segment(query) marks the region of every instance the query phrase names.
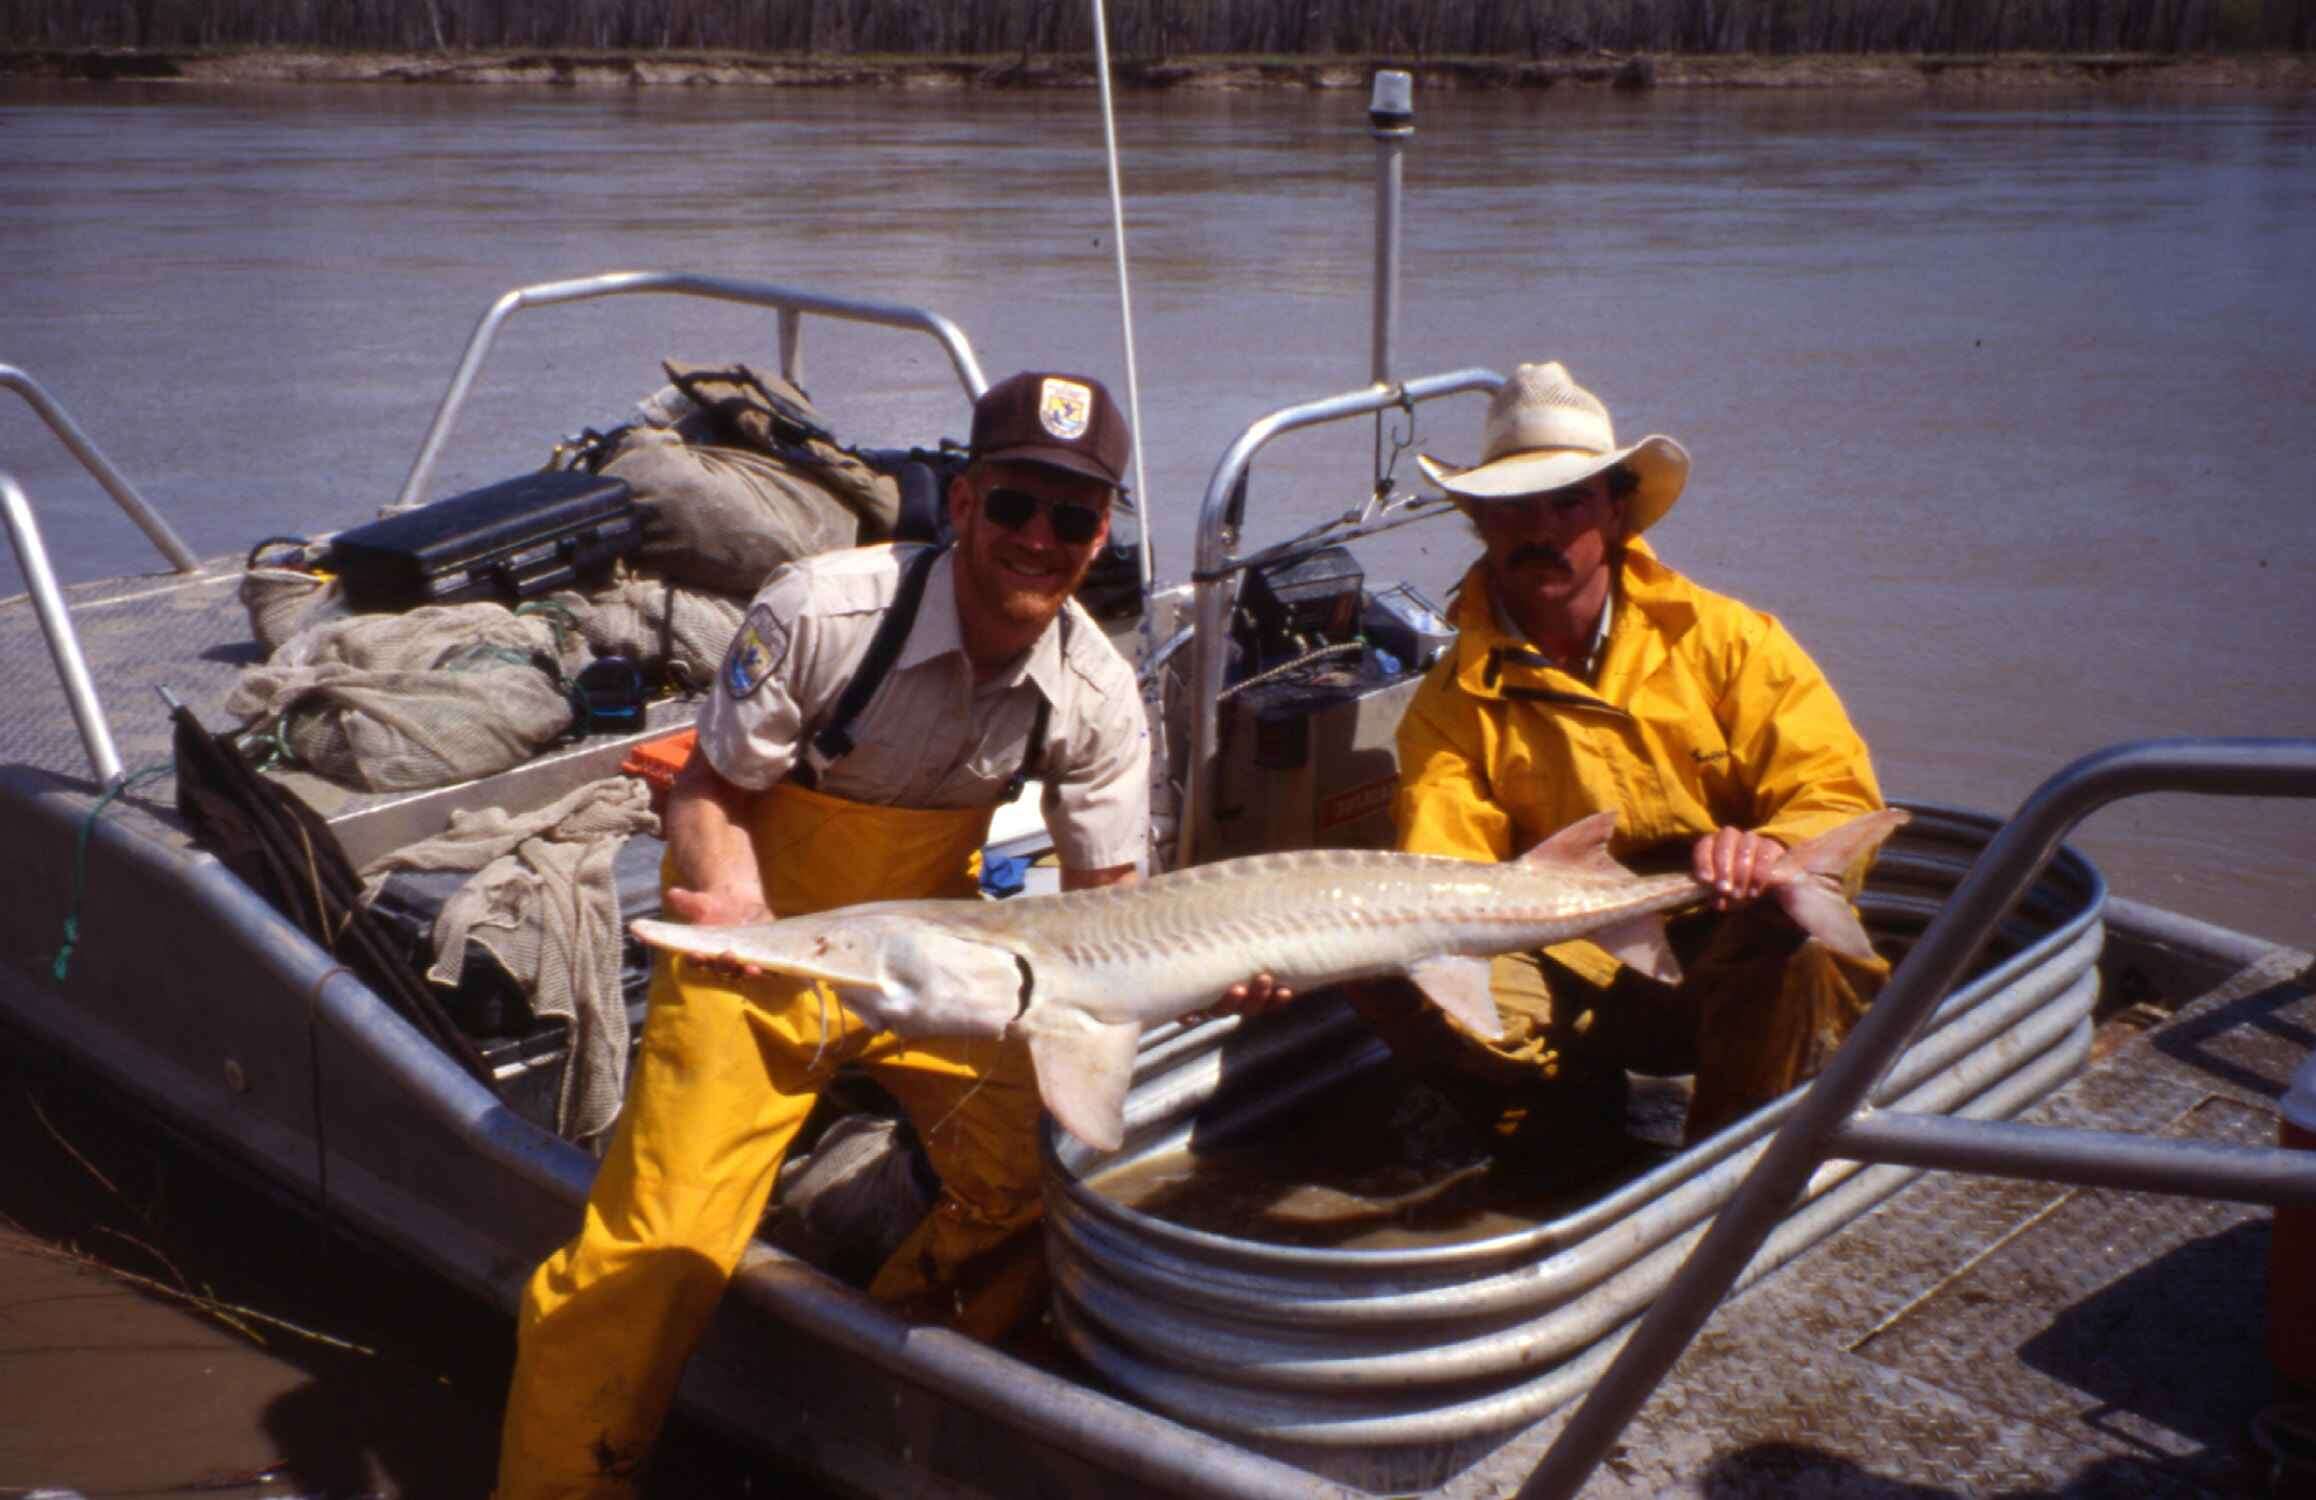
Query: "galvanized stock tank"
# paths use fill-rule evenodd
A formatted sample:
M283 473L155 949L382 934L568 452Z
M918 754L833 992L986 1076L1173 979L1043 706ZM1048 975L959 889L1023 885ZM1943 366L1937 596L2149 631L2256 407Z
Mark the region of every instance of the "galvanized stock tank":
M1707 1140L1530 1220L1478 1215L1466 1236L1432 1233L1354 1248L1253 1238L1232 1228L1194 1228L1118 1201L1254 1144L1329 1127L1312 1111L1334 1093L1383 1080L1386 1051L1346 1007L1319 1001L1262 1019L1154 1031L1139 1058L1124 1149L1105 1158L1047 1127L1047 1233L1058 1327L1077 1355L1130 1398L1338 1480L1385 1492L1437 1485L1587 1386L1749 1168L1792 1100L1773 1103ZM1885 1107L1995 1118L2016 1113L2074 1074L2088 1053L2106 889L2093 867L2069 849L2055 859L1875 1095ZM1883 852L1861 904L1880 948L1894 958L1914 941L1999 825L1982 814L1916 805L1915 818ZM1908 1181L1911 1169L1827 1162L1746 1275L1756 1279ZM1280 1201L1327 1192L1280 1180Z

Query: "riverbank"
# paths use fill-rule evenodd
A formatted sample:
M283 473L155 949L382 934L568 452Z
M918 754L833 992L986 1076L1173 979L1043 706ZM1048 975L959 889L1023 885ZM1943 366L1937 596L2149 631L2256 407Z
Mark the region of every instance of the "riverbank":
M2100 85L2289 90L2316 86L2316 57L2304 54L2007 53L2003 54L1754 55L1588 54L1537 60L1500 58L1212 57L1117 61L1114 78L1121 88L1361 90L1377 66L1406 67L1425 90L1504 90L1560 87L1758 89L2027 89ZM858 57L691 51L478 50L407 53L255 48L177 49L0 49L0 76L232 84L422 83L591 87L715 86L939 89L1091 87L1091 61L1072 57Z

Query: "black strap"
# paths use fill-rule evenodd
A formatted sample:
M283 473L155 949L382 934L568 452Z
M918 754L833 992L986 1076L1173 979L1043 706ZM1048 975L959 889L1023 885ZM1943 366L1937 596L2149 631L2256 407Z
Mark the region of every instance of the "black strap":
M1050 715L1050 703L1041 693L1023 759L1006 783L1000 801L1008 804L1019 796L1029 780L1038 775L1042 767L1043 753Z
M1006 783L1000 801L1007 804L1019 796L1029 780L1040 775L1043 769L1043 758L1050 718L1051 702L1041 693L1023 759ZM1065 606L1058 618L1062 652L1066 658L1071 628L1070 608Z
M297 548L296 559L268 565L286 569L304 569L308 560L306 554L312 543L309 538L291 535L274 535L260 539L250 550L245 561L245 572L260 567L260 558L268 549L279 546Z
M933 566L947 549L929 546L913 557L903 571L894 596L851 679L824 723L810 736L809 749L831 763L854 749L850 726L868 704L896 662L914 624ZM809 790L817 787L818 775L807 756L799 756L790 777Z
M914 624L933 565L948 549L947 545L923 549L905 568L895 595L843 693L820 728L809 737L809 748L826 763L835 761L855 748L850 726L868 704L898 658ZM1023 759L1006 782L1000 801L1011 802L1041 770L1052 705L1041 693ZM817 790L819 776L808 755L797 758L789 778L809 790ZM1068 631L1066 608L1062 615L1065 644Z
M752 369L742 363L727 369L689 369L680 371L670 362L662 361L662 368L672 384L704 412L717 413L728 401L750 399L744 392L753 392L753 400L764 410L773 439L785 448L803 449L814 440L834 444L834 432L817 419L817 413L768 386ZM719 397L704 388L720 384L739 388L735 395Z

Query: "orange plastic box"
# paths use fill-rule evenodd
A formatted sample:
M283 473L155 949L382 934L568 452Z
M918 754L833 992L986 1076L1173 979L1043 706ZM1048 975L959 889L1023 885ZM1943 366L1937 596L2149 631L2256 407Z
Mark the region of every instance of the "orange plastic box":
M621 772L641 778L651 790L654 812L664 815L666 796L675 776L690 758L696 743L696 729L687 729L635 746L621 763Z

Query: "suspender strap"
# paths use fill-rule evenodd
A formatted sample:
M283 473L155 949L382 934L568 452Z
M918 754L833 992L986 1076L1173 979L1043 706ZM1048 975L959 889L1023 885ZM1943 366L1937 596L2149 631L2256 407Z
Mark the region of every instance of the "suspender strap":
M1023 759L1006 783L1000 800L1009 803L1021 794L1028 781L1040 773L1050 715L1050 703L1041 694Z
M839 759L855 746L849 729L887 677L905 644L918 613L932 568L947 548L927 547L911 560L902 573L894 599L879 624L853 676L823 724L810 738L810 747L825 763ZM816 789L818 777L808 755L796 761L790 776L808 789Z
M1023 759L1005 785L1000 801L1009 803L1019 796L1029 780L1039 776L1043 770L1043 759L1050 717L1051 703L1041 693ZM1070 610L1066 605L1057 618L1065 657L1072 627Z
M855 747L850 728L885 680L906 642L919 609L933 565L948 547L928 547L911 560L902 574L896 593L853 675L823 725L810 736L810 749L825 764L839 759ZM1023 759L1006 783L1001 800L1010 803L1041 770L1052 705L1041 694ZM798 758L789 777L808 790L817 790L818 774L809 755ZM1068 626L1066 609L1061 623L1066 637Z

